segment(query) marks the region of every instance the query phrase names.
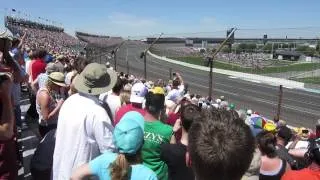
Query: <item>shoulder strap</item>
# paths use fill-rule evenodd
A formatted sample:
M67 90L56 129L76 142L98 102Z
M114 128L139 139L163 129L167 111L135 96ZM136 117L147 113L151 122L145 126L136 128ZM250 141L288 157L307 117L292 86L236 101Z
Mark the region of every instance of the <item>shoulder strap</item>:
M107 100L108 94L106 94L103 98L102 102L101 100L99 100L100 104L105 110L107 113L111 121L112 125L113 126L114 126L114 122L111 110L107 102Z
M284 161L285 159L286 163L287 161L293 170L294 169L297 168L298 164L296 160L288 153L288 149L287 149L281 145L278 145L280 151L281 149L282 153L285 157Z

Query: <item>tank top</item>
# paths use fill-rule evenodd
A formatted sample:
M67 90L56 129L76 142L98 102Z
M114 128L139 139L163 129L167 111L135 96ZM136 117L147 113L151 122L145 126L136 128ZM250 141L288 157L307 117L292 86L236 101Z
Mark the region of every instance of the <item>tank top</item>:
M286 167L287 165L285 160L281 159L281 164L279 169L274 171L266 171L262 173L260 171L259 180L280 180L284 173L285 173L286 169Z
M43 120L43 115L42 117L40 105L38 102L38 98L36 101L36 108L37 112L39 115L39 124L43 126L49 126L47 125L57 124L58 116L58 114L55 115L51 117L46 121L47 120ZM55 108L57 104L53 97L50 94L47 88L42 88L38 90L37 95L38 97L38 95L41 91L45 91L49 94L50 98L49 105L49 113L53 111Z

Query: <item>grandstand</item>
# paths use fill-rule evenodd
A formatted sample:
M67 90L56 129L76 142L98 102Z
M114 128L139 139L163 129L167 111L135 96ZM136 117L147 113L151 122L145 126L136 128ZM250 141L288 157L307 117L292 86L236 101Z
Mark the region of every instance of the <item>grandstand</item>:
M76 31L78 32L75 32L76 37L82 41L86 42L92 45L93 46L101 48L113 48L123 41L124 40L120 37L113 37L101 35L97 35Z
M79 40L64 32L64 28L44 24L24 19L11 17L6 15L5 20L5 26L11 31L13 35L17 37L21 36L25 33L27 33L26 39L27 45L30 49L42 48L51 50L54 52L58 52L67 54L69 53L73 53L75 54L82 50L86 43Z

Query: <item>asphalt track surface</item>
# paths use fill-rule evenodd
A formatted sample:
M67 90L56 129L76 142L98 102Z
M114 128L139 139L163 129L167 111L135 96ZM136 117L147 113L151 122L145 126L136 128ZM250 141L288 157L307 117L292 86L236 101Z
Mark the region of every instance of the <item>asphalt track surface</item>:
M279 87L264 84L257 82L251 82L219 74L213 74L213 96L216 97L225 96L228 102L236 103L236 109L251 109L258 112L271 120L276 115L278 102ZM283 88L283 100L280 119L286 120L288 124L293 126L313 128L317 120L320 119L320 94L304 91L302 90ZM148 55L147 58L147 80L154 80L159 79L168 80L170 76L169 73L171 67L172 72L179 72L182 76L184 80L189 86L190 92L208 96L208 87L209 81L207 72L186 67L159 60ZM140 58L140 53L145 49L146 45L136 41L130 41L117 52L117 71L122 71L127 73L127 64L129 64L129 73L141 77L143 77L144 68L143 59Z

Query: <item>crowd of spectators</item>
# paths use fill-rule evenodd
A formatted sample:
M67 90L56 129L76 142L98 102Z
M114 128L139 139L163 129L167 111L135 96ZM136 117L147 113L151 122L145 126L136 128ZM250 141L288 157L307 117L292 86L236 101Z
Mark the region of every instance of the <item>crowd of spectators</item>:
M20 96L22 83L28 84L29 88L31 105L28 111L28 118L36 118L38 125L38 135L41 139L33 156L30 166L33 179L46 180L82 179L92 175L102 179L162 179L204 179L238 180L243 179L293 179L320 179L320 122L314 125L315 129L289 128L285 121L267 119L258 113L251 110L237 110L235 104L228 102L226 96L215 99L191 93L178 71L171 80L151 81L113 70L109 63L105 64L92 63L82 56L68 56L63 49L57 49L58 56L49 60L48 55L52 48L51 44L58 44L62 42L49 36L43 37L43 41L52 42L44 46L36 46L31 49L24 48L34 43L27 32L20 38L11 38L7 31L0 34L0 119L0 179L17 179L18 164L21 160L17 151L17 130L21 125Z
M215 56L215 60L244 67L256 69L262 69L266 67L273 66L273 61L270 61L271 57L271 55L270 54L260 53L244 53L246 52L239 53L232 53L220 52ZM150 50L156 54L161 56L172 57L172 58L177 57L203 57L204 59L208 56L208 52L206 52L206 50L202 48L190 47L181 47L181 44L175 45L168 45L168 47L164 47L163 45L158 45ZM200 52L203 50L205 52Z

